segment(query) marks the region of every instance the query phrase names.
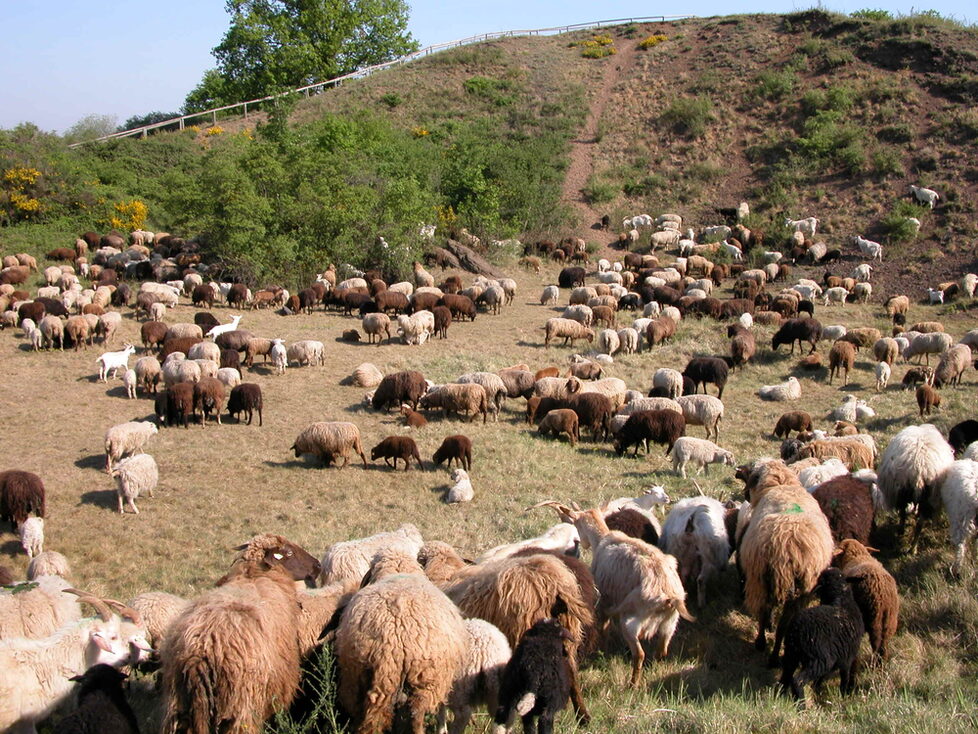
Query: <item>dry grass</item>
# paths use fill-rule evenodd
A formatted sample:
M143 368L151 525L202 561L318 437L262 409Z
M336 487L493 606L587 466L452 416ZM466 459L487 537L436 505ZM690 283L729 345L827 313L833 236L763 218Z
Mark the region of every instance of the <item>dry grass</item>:
M44 479L50 497L46 547L65 553L75 567L75 584L124 599L149 588L191 596L208 587L226 568L235 545L258 531L281 532L318 555L331 543L413 521L426 537L447 540L471 556L495 544L536 534L554 521L546 512L524 513L521 509L547 497L590 504L616 496L635 495L651 483L663 483L675 498L695 493L695 487L672 474L661 447L637 459L616 457L607 445L542 440L523 421L523 400L509 401L497 423L446 421L436 416L415 435L426 463L444 436L462 431L473 438L475 502L453 508L442 503L449 476L445 470L394 472L377 465L326 470L293 458L288 448L301 428L316 420L352 420L360 426L366 452L386 435L406 432L397 414L381 415L361 407L362 389L338 385L362 361L372 361L385 372L416 368L438 383L475 369L495 370L514 363L566 366L569 348L543 349L541 324L554 312L537 304L541 287L555 278L556 267L538 275L515 273L521 288L514 304L497 317L481 313L474 323L453 323L448 340L415 347L340 343L334 339L357 322L332 313L284 318L267 312L246 312L242 325L261 336L320 339L328 345L326 367L291 368L280 378L259 365L244 378L261 384L266 406L264 427L235 425L163 429L148 447L160 465L161 490L140 502L140 516L115 513L114 485L103 470L103 431L114 423L152 416L150 399L126 400L120 380L105 386L94 381L94 360L100 351L31 353L16 329L0 333L5 375L0 390L6 468L34 470ZM587 664L583 681L596 718L592 731L646 731L653 725L667 731L769 729L796 731L926 731L940 715L942 726L953 731L973 730L978 613L973 575L961 583L946 577L950 556L943 520L930 530L918 557L903 558L888 523L881 531L885 563L895 571L907 602L889 667L864 674L857 697L843 702L829 687L832 704L799 716L792 704L773 695L773 676L750 646L754 624L740 609L732 570L711 591L711 601L696 624L683 624L667 661L650 664L641 690L627 691L628 657L619 647ZM741 462L778 451L770 432L783 409L804 408L825 428L827 414L849 391L869 400L880 417L869 426L880 441L917 420L913 393L898 389L905 366L897 365L889 391L875 395L871 359L861 354L849 387L828 386L823 375L802 378L803 396L794 406L759 401L755 389L791 375L797 358L769 352L770 330L758 329L759 362L734 374L727 387L721 441ZM722 326L706 321L683 323L674 342L653 352L621 357L606 372L645 392L658 366L682 367L689 355L727 351ZM933 420L943 430L974 413L974 374L963 387L944 391L944 409ZM819 310L823 323L887 325L878 304ZM707 493L724 499L740 494L729 467L716 467L698 480ZM951 334L961 334L973 324L964 312L943 317L933 307L916 306L910 320L943 318ZM22 572L27 564L12 533L2 535L2 562ZM193 309L185 304L166 314L169 321L192 320ZM137 340L139 324L126 315L120 337ZM152 720L153 697L147 696L140 709ZM561 731L575 730L569 716L562 720Z

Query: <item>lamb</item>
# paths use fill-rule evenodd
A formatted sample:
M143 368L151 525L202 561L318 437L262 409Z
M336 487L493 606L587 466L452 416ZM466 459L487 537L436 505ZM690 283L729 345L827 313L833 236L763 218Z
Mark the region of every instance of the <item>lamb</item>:
M813 424L810 414L804 411L793 411L782 414L779 418L776 424L773 432L775 437L782 438L789 436L792 431L803 432L811 432Z
M853 593L839 569L830 567L820 574L816 588L821 602L820 606L802 610L789 622L785 637L785 652L780 683L785 690L790 689L798 701L804 700L803 684L810 679L818 691L828 675L836 669L840 674L840 690L843 695L851 693L855 686L859 645L864 632L863 617L853 597ZM796 677L795 672L800 665L801 671Z
M211 589L192 602L170 625L160 651L165 708L162 732L259 730L276 709L289 706L299 687L300 629L295 581L316 577L320 564L303 549L280 536L266 534L255 537L244 546L228 573Z
M555 317L547 320L545 327L545 346L549 347L551 341L558 338L563 338L565 347L569 342L572 345L576 340L584 339L591 343L594 338L594 333L592 329L579 322L572 319Z
M43 551L44 537L44 519L36 516L30 516L20 523L18 529L18 533L21 546L30 560Z
M113 461L117 461L129 454L140 454L150 438L158 433L158 427L150 421L132 421L115 425L106 431L104 441L106 456L106 471L111 473Z
M558 438L562 433L567 435L571 446L574 446L579 439L579 422L577 414L571 409L555 409L547 413L540 422L538 430L540 435L552 435Z
M451 477L452 485L449 489L446 495L446 503L453 504L472 501L474 497L474 493L469 475L464 469L457 468L451 471Z
M415 371L401 371L383 377L374 393L371 403L374 410L386 410L393 406L399 406L404 403L410 404L413 409L417 409L419 399L427 392L428 386L422 373Z
M926 366L921 366L908 369L901 381L904 390L909 390L919 383L928 384L932 384L934 377L934 369Z
M978 512L978 462L967 458L953 462L947 470L941 486L941 496L948 518L950 537L956 551L952 572L959 576L967 555L967 546L976 536L976 512Z
M27 569L27 579L30 581L38 580L40 576L51 575L59 576L65 579L71 576L71 571L70 566L67 560L62 554L55 551L43 551L34 557L29 563ZM0 639L4 636L0 634Z
M918 519L912 542L912 549L916 548L923 522L934 513L937 490L954 461L953 451L936 428L929 424L903 428L888 444L881 457L878 472L878 485L886 508L900 510L900 535L904 532L908 506L915 505L918 513Z
M695 584L697 591L697 604L702 608L706 603L706 585L712 577L721 572L726 565L731 552L731 544L725 524L725 508L719 501L704 496L681 499L673 506L663 524L659 544L663 551L677 559L679 574L684 586L688 591Z
M371 460L375 461L379 458L383 458L386 465L391 466L391 459L393 459L393 467L396 471L398 458L403 460L405 465L404 472L408 471L410 458L414 458L417 462L419 469L424 470L417 446L412 438L404 436L390 436L385 438L371 450Z
M934 373L933 385L938 388L948 385L960 385L961 376L971 364L972 358L970 347L962 344L957 344L949 347L941 356L939 363Z
M918 202L929 205L930 210L934 208L935 204L940 198L939 193L931 189L910 184L910 192Z
M335 645L340 673L339 700L358 726L356 731L363 733L387 730L392 722L396 700L402 688L406 689L413 733L423 734L425 713L435 713L448 696L456 673L465 659L467 636L459 609L425 577L421 568L412 558L388 551L378 557L380 564L396 562L403 572L382 576L376 568L376 580L355 594L344 611L337 630Z
M830 351L829 358L829 384L832 384L835 374L839 371L844 371L844 386L848 384L848 378L849 372L853 367L855 362L856 350L854 345L848 342L842 341L837 341L833 345Z
M480 412L486 424L489 409L486 391L481 385L472 383L463 384L449 383L429 391L420 398L419 405L424 410L441 408L447 416L452 413L460 414L464 413L470 416L470 421L474 421Z
M319 586L359 584L370 569L371 562L375 555L384 551L397 551L416 558L424 543L421 534L413 524L406 523L393 531L379 533L365 538L336 542L328 548L321 560L321 570L317 582Z
M99 366L98 380L106 383L108 374L111 370L113 378L118 377L118 373L120 369L124 370L128 369L128 360L129 356L135 353L135 347L127 343L122 351L104 353L95 361Z
M362 459L364 468L367 468L367 461L360 442L360 432L355 424L346 422L315 422L306 427L298 436L290 448L297 458L306 453L320 457L323 467L327 467L338 457L343 457L342 469L348 465L350 450L355 451Z
M801 390L799 381L794 376L790 376L786 382L775 385L761 386L757 393L762 400L780 401L795 400L801 397Z
M281 375L285 373L289 361L288 356L288 351L282 339L273 339L267 354L271 357L272 363L277 373Z
M707 439L719 440L719 426L724 414L724 407L722 402L718 397L696 394L698 395L685 395L677 397L676 401L680 407L687 426L694 425L703 426L706 431Z
M819 220L814 217L808 217L803 219L793 220L786 218L785 223L785 227L795 232L799 232L809 238L814 238Z
M410 428L421 428L427 425L427 420L423 415L411 409L409 405L403 403L400 407L400 413L405 417L405 425Z
M667 445L667 453L671 450L676 440L685 433L685 421L682 415L671 410L650 410L632 413L614 439L614 449L619 456L624 455L630 446L635 445L634 455L637 456L639 447L643 444L647 446L649 441Z
M833 565L840 570L851 588L854 599L861 613L865 629L869 636L875 664L887 659L887 644L897 630L900 602L896 582L880 563L870 555L870 548L856 540L848 539L840 542L833 559Z
M772 612L779 607L783 608L776 632L771 662L777 661L786 622L801 603L805 595L814 588L819 575L830 563L833 544L830 529L816 501L798 482L794 474L781 461L767 460L754 465L747 478L746 492L753 509L738 549L738 565L745 575L745 600L747 608L758 621L758 632L755 642L755 648L762 651L766 647L765 633L770 625Z
M447 436L433 455L432 460L436 467L447 461L447 466L451 466L453 460L457 461L459 465L467 471L471 471L472 453L472 440L462 434Z
M525 732L536 732L538 724L541 734L552 732L554 718L566 705L571 693L573 670L567 656L565 642L571 635L554 618L538 620L521 638L504 670L500 685L499 704L494 716L497 734L503 734L508 731L517 712L521 717Z
M111 476L117 480L118 509L120 514L124 513L123 503L127 504L134 514L140 513L134 501L140 494L145 493L151 497L158 482L158 467L152 456L142 453L120 460L111 471Z
M26 521L31 514L41 518L45 517L46 505L46 497L44 485L39 476L31 472L16 470L0 471L0 522L6 521L16 528Z
M941 401L940 395L934 388L927 384L923 384L916 389L916 400L918 405L920 417L929 416L932 411L940 407Z
M109 665L98 664L91 667L82 674L69 677L70 681L79 683L77 709L59 721L56 730L60 734L88 734L94 732L100 732L104 734L138 734L139 730L136 717L126 698L124 684L128 676Z
M734 466L734 458L732 453L715 445L712 441L684 436L677 439L669 453L674 472L679 473L685 480L687 464L691 463L699 465L699 474L704 470L708 471L709 464L717 463Z

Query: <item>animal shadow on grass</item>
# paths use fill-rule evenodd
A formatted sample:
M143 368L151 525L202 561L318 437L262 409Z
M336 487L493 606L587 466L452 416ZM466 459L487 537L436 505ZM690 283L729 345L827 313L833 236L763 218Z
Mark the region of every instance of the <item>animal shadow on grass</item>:
M539 349L544 349L545 345L541 342L529 342L522 339L517 341L517 345L523 347Z
M128 394L126 390L125 385L121 384L111 387L106 390L106 396L110 397L119 398L127 398Z
M23 552L21 545L19 540L9 540L0 545L0 555L9 556L15 556Z
M308 461L302 458L293 458L282 461L265 460L263 464L271 468L301 468L316 469L323 468L321 461L317 459Z
M80 458L74 462L75 466L81 469L95 469L104 472L105 464L105 454L100 453Z
M275 371L273 366L270 364L254 364L247 368L251 374L252 373L263 376L269 376L273 375Z
M114 488L103 490L93 490L83 493L80 498L79 504L88 504L107 509L117 510L118 506L117 492Z

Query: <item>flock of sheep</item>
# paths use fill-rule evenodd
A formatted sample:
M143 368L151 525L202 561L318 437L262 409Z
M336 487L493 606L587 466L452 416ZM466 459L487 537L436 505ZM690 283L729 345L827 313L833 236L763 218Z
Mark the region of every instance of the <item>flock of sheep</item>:
M771 347L811 345L785 382L756 388L759 400L796 402L809 379L849 379L859 349L874 355L877 392L886 389L893 370L907 363L903 385L915 389L921 417L940 405L940 390L958 389L978 344L978 329L955 341L938 321L905 323L911 299L897 294L884 303L894 331L821 324L814 312L872 298L872 266L859 263L848 278L831 274L770 290L770 283L788 280L793 265L837 263L842 256L817 240L817 218L786 221L786 236L764 237L741 223L749 207L723 211L730 221L695 233L675 214L630 217L622 241L634 245L649 228L652 253L600 259L594 272L582 240L529 245L520 264L538 272L547 260L571 262L539 298L542 307L567 307L544 322L542 344L585 342L593 351L572 356L566 368L515 365L436 384L414 369L388 372L365 361L343 382L365 388L364 409L398 413L410 433L443 416L498 421L509 400L525 400L525 422L577 449L583 431L618 455L663 444L677 476L726 464L744 484L744 501L721 502L700 492L673 503L661 486L586 508L547 499L534 507L555 511L558 522L541 535L489 549L470 562L446 542L424 538L414 525L331 545L320 559L279 535L259 534L241 547L227 574L193 600L152 590L124 604L70 588L68 560L44 546L45 487L41 476L21 469L0 472L0 519L18 530L32 584L0 592L0 730L28 731L66 706L72 687L66 671L81 681L79 703L55 730L82 731L86 721L116 721L124 732L137 730L115 668L158 660L165 732L252 731L300 697L303 661L325 644L337 656L339 705L357 732L388 731L400 707L417 734L432 713L443 731L463 732L478 706L485 706L502 732L520 715L525 731L552 731L554 716L570 702L581 722L590 720L578 670L614 628L629 648L632 686L641 684L648 640L663 658L681 619L695 625L687 595L703 610L713 578L735 564L746 608L757 622L756 647L763 651L773 630L771 662L782 666L781 686L796 697L838 670L843 694L854 690L861 637L867 633L874 661L883 665L900 616L895 580L872 554L870 535L886 510L898 510L901 526L915 514L914 550L923 524L944 506L955 551L954 572L966 565L978 501L978 421L962 420L945 437L931 424L907 426L880 451L873 436L859 428L874 412L854 394L837 409L830 433L802 409L785 412L774 427L780 458L752 457L740 465L720 443L724 388L767 348L758 340L763 328L773 329ZM298 294L211 281L194 243L136 231L128 247L115 235L92 235L47 256L73 262L44 270L45 285L34 296L23 288L37 264L26 254L5 258L0 277L0 311L33 350L112 343L126 308L141 316L142 354L129 369L135 345L99 355L97 381L121 376L129 398L153 396L157 420L120 423L105 432L105 469L117 480L119 513L156 489L160 467L145 450L161 428L256 413L261 424L262 388L241 378L258 356L271 362L273 376L330 359L322 341L261 338L241 328L243 314L222 325L209 311L219 297L235 309L273 307L285 316L332 308L358 318L367 338L431 350L458 321L501 312L517 294L514 279L448 277L441 284L418 262L410 280L388 284L375 271L340 280L332 266ZM618 361L671 341L689 319L716 319L731 353L699 356L652 372L648 394L606 374ZM317 421L299 431L290 451L344 467L354 455L368 465L359 427L352 421ZM445 438L431 460L453 465L447 502L473 501L473 440L456 433ZM413 437L389 435L371 448L371 461L425 469ZM963 273L959 283L935 284L943 297L973 297L978 277ZM206 308L190 323L163 322L182 297ZM856 238L859 254L881 260L880 245ZM937 192L913 186L916 199L935 205ZM360 342L360 329L346 329L340 339ZM14 584L13 574L0 566L0 584ZM686 435L691 426L703 428L705 439ZM82 603L94 606L97 617L83 617ZM827 365L816 350L830 341Z

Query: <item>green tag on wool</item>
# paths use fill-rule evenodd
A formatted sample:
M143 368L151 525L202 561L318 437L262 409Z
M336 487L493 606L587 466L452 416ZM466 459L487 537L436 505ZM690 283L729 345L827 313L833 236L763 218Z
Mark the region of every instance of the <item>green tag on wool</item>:
M799 513L804 513L803 509L801 508L799 504L795 503L784 511L786 513L790 513L794 514Z

